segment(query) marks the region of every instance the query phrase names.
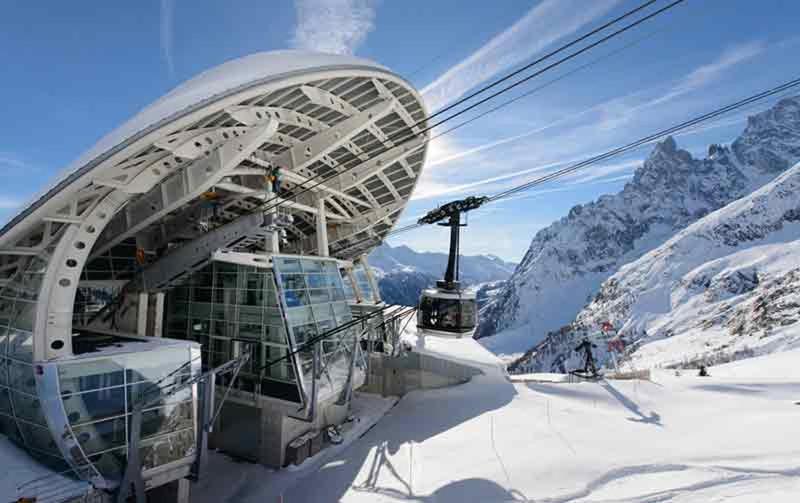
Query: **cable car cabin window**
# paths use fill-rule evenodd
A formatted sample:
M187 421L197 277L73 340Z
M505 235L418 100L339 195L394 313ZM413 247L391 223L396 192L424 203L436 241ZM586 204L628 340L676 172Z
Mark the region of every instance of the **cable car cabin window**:
M454 332L464 332L472 330L475 325L475 301L471 299L449 299L424 297L420 305L422 324L422 328Z

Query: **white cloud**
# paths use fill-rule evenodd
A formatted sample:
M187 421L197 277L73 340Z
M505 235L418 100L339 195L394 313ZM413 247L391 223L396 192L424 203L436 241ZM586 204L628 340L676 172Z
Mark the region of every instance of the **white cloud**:
M352 54L374 28L375 8L376 0L295 0L295 5L297 20L291 42L294 47L304 49L339 54Z
M753 58L764 51L765 45L759 41L756 41L734 46L724 51L717 60L701 66L697 68L684 78L682 83L677 87L680 89L693 90L705 86L721 77L723 73L732 67Z
M4 152L0 152L0 168L3 172L8 169L20 169L28 167L26 163L17 157L12 154Z
M4 210L15 209L22 205L22 201L16 198L4 195L0 195L0 210Z
M717 81L730 69L757 56L765 50L766 46L760 40L734 46L724 50L717 59L696 68L679 81L664 94L634 108L631 112L635 112L645 108L662 104L681 96L701 89Z
M643 164L643 159L635 159L612 164L608 164L597 166L592 166L586 171L579 170L564 177L565 184L571 186L585 185L600 179L604 182L610 181L614 181L630 177L633 171ZM616 175L627 172L626 175L607 178L611 175Z
M469 90L500 72L524 61L535 55L554 42L578 29L585 24L604 14L615 4L617 0L597 0L590 2L579 0L545 0L532 8L518 21L463 60L451 68L422 90L429 110L433 111L462 96Z
M175 74L173 55L173 17L175 0L161 0L160 9L160 47L162 57L169 73L170 78L174 78Z

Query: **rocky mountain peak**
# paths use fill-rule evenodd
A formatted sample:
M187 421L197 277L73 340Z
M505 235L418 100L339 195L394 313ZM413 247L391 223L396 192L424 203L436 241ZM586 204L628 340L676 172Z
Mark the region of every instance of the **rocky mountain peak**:
M619 193L600 197L595 201L575 207L565 216L536 234L522 262L491 305L482 310L478 338L506 332L486 345L500 353L517 353L530 347L551 331L571 321L597 291L601 284L622 266L636 259L699 219L762 186L800 160L800 97L783 99L773 107L750 118L744 131L729 147L717 145L710 148L708 158L698 159L679 147L674 138L668 137L655 145L650 155L635 172L633 180ZM505 333L509 334L509 344L502 344Z

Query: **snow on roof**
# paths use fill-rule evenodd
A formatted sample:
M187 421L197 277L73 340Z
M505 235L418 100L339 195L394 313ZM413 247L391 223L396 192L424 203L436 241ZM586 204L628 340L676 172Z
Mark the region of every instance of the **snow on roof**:
M477 341L469 337L443 337L430 335L423 337L419 337L415 326L408 326L401 336L402 340L412 346L412 351L442 359L457 362L480 370L486 373L496 376L506 376L505 363L485 348Z
M138 137L207 103L253 86L299 74L332 69L365 69L391 72L383 66L368 60L351 56L295 50L281 50L253 54L226 62L202 73L183 83L142 110L116 129L102 138L92 147L74 161L49 184L21 208L20 212L0 229L1 236L44 201L122 147Z

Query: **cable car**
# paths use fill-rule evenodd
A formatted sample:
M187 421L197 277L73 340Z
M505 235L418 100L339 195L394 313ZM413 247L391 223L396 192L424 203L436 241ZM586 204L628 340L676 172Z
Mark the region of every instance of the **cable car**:
M461 214L479 207L489 199L485 197L470 197L463 200L448 203L433 210L419 220L418 224L435 224L450 227L450 244L447 267L443 280L437 281L435 288L422 290L417 313L417 327L419 336L460 337L473 337L477 322L476 296L474 292L466 292L460 285L458 278L460 228L467 225L461 223Z

